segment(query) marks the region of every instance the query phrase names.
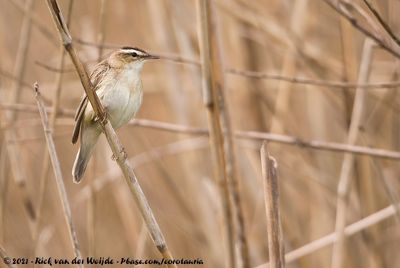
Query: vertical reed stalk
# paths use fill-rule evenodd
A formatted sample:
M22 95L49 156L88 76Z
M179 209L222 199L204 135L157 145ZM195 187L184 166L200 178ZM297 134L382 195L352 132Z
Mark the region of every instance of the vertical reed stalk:
M146 2L150 12L151 24L153 27L153 32L160 32L154 36L156 43L160 44L168 51L174 51L176 48L176 42L174 37L171 23L171 19L168 15L168 8L164 1L151 0ZM184 123L188 122L187 109L187 101L185 100L185 96L182 92L181 83L178 73L178 66L174 65L167 65L163 72L166 76L165 86L167 87L167 96L171 105L171 110L178 121ZM163 30L159 29L160 25L163 25Z
M364 218L345 227L345 234L347 238L362 231L392 217L396 214L396 209L394 204L392 204ZM312 254L321 249L335 243L337 241L338 237L337 233L334 232L317 239L310 242L304 245L285 254L285 260L286 264L293 262L302 258L310 254ZM269 268L268 263L263 263L255 268Z
M99 15L99 31L97 37L97 41L99 45L98 48L98 53L97 62L100 62L103 56L104 49L104 45L106 33L105 31L106 27L107 15L106 13L108 0L101 0Z
M20 163L20 154L18 150L18 144L14 140L16 136L16 132L13 127L18 116L15 111L6 112L6 122L8 128L5 134L6 147L7 147L11 169L16 183L20 191L22 197L22 201L26 210L28 219L28 224L31 230L33 236L34 228L33 224L36 218L33 202L27 187L27 178L22 165ZM11 103L15 103L19 102L23 85L23 81L27 65L28 51L32 29L31 18L30 14L33 12L34 4L34 0L27 0L25 3L25 8L30 11L24 14L24 18L22 23L15 64L13 74L16 79L13 85L10 100Z
M30 19L32 26L34 26L52 45L57 46L58 44L57 39L42 21L42 18L33 12L33 11L27 4L26 2L25 6L22 2L23 1L13 0L8 0L8 2L12 4L15 7L22 13L27 17Z
M285 266L284 253L284 248L280 215L279 204L279 190L277 172L277 161L269 155L267 148L267 142L263 142L260 152L261 156L261 161L264 189L264 194L266 210L267 222L268 237L269 259L269 268L281 268Z
M197 2L199 43L202 68L202 73L203 103L206 108L210 135L210 147L213 159L215 176L220 189L220 198L222 203L223 219L226 233L225 238L227 243L226 250L226 267L236 267L235 257L234 236L234 223L232 215L232 207L230 203L228 185L225 170L225 158L223 150L223 139L218 110L218 106L216 102L217 97L216 95L211 60L212 56L210 40L209 9L209 2L206 0L198 0Z
M66 54L63 46L61 44L60 49L60 59L58 69L61 71L56 73L55 84L56 85L52 99L52 105L49 124L50 129L54 132L56 124L60 102L61 90L62 86L63 72L65 62L65 58ZM40 226L41 216L43 208L43 200L45 195L47 184L47 179L49 175L50 159L49 154L45 150L42 169L39 185L39 199L37 207L37 218L34 236L35 240L36 240L38 236L38 232L40 231ZM69 26L70 21L72 14L74 0L70 0L69 3L67 15L67 25ZM36 243L36 249L39 247Z
M237 267L238 264L244 267L250 267L247 243L244 227L244 221L243 214L240 202L239 187L237 181L234 154L232 134L227 107L225 105L223 70L221 62L221 54L219 44L216 19L213 4L208 0L197 0L199 45L201 57L202 67L203 101L207 111L208 122L210 131L210 145L215 165L214 170L220 188L223 212L224 216L224 223L226 227L226 237L228 245L227 252L227 267ZM235 253L235 238L239 248L238 263L236 262ZM235 227L235 219L237 224Z
M345 251L345 235L346 217L348 205L348 200L350 188L350 182L354 161L354 155L352 154L346 153L343 160L339 180L337 191L336 225L335 230L338 236L336 243L334 245L333 250L331 268L338 268L343 267L343 262ZM358 87L356 91L348 134L347 141L348 145L354 145L357 140L364 108L365 90ZM364 42L362 57L358 79L358 83L367 83L372 59L372 55L374 42L367 38Z
M66 191L62 174L60 162L59 162L53 138L44 104L39 91L39 86L36 82L34 87L36 94L35 96L37 103L43 127L45 135L47 146L52 164L58 192L61 203L62 204L63 212L68 228L68 232L70 237L73 251L76 258L81 259L81 254L79 249L79 245L75 229L72 218L72 215ZM77 267L84 268L83 264L78 264Z
M8 188L9 178L8 173L9 171L7 167L7 156L6 158L7 152L6 147L7 147L4 141L0 149L0 241L4 241L5 228L5 210L7 202L8 193L7 188Z
M275 103L274 115L271 120L270 131L280 133L284 131L285 127L282 123L288 121L288 110L290 106L290 98L292 94L291 88L291 84L280 80L277 91L277 95ZM308 0L299 0L294 2L294 6L290 23L291 25L291 29L298 38L302 36L307 24L307 20L303 19L306 17L309 10L308 6ZM283 60L283 66L281 71L281 75L286 76L294 76L296 72L297 68L298 54L297 43L291 44Z

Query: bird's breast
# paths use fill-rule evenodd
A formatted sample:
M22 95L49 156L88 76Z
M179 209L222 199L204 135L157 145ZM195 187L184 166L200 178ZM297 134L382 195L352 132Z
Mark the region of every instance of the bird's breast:
M140 108L142 101L142 97L143 93L142 88L142 84L139 77L134 75L123 75L113 84L105 85L105 88L98 94L101 96L101 100L107 111L110 121L114 128L118 128L130 121Z

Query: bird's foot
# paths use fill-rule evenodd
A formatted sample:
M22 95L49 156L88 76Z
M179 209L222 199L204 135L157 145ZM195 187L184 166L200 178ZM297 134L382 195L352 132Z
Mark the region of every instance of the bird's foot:
M120 156L122 153L122 157L123 159L127 159L128 156L124 148L122 147L119 153L120 153ZM113 154L111 158L114 162L116 160L120 157L118 156L116 156Z
M128 156L124 148L122 147L121 151L120 152L123 156L124 159L127 159Z
M104 113L102 118L101 119L101 124L104 125L107 123L108 118L108 114L107 107L104 107Z
M101 118L96 115L94 119L94 122L98 123L96 122L98 122L102 124L103 125L105 125L108 119L108 114L107 109L108 108L104 107L104 113L102 117Z

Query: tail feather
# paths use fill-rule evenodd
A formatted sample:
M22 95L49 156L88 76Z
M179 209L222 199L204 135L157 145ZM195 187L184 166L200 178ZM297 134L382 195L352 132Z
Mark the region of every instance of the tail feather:
M86 169L88 162L90 158L88 154L81 151L83 150L79 149L73 167L72 171L73 181L75 183L80 183L80 182L82 179Z
M73 182L78 183L82 180L87 166L96 144L101 133L101 129L96 125L92 125L83 125L80 134L80 148L77 154L72 170Z

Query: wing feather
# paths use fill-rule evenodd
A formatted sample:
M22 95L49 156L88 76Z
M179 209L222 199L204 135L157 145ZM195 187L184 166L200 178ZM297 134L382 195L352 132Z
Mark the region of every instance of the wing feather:
M85 93L85 95L81 101L75 114L75 115L74 119L76 123L75 124L72 137L72 143L74 144L77 142L82 124L85 111L88 103L88 99L86 95ZM90 76L90 79L93 85L95 92L99 87L99 83L101 82L104 75L110 68L110 65L109 65L107 60L105 60L97 64L95 68Z

